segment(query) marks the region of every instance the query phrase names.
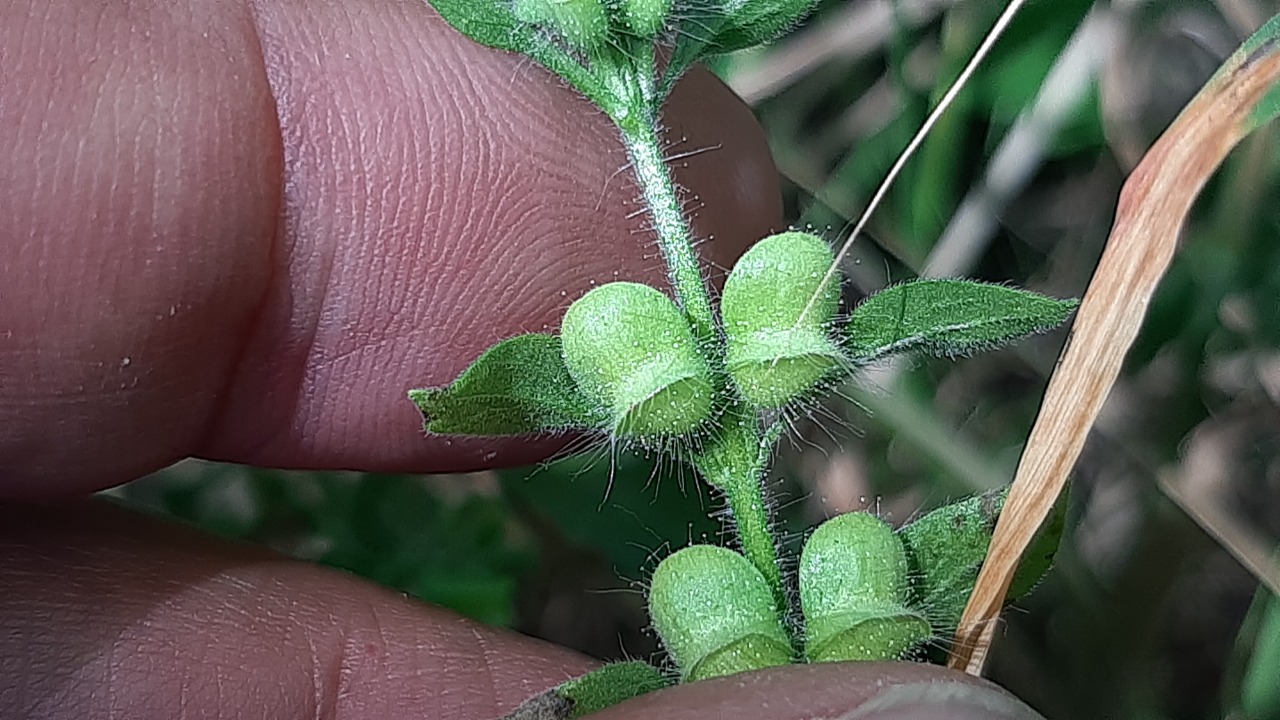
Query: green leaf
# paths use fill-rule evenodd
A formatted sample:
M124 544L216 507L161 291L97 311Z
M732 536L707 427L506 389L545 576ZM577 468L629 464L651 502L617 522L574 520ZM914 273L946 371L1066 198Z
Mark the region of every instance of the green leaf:
M641 661L629 661L608 664L590 673L566 682L559 687L558 692L571 700L574 705L570 718L575 718L595 712L649 692L664 688L671 684L670 679L649 663Z
M563 39L570 47L587 53L607 42L610 37L609 16L602 0L515 0L513 11L517 19L528 23L534 27L542 27Z
M527 334L505 340L490 348L447 387L410 390L409 396L423 414L427 433L494 436L557 431L581 427L601 427L605 421L593 405L578 389L563 362L559 337L542 334Z
M514 712L506 716L503 720L572 720L604 709L641 695L666 687L672 683L658 669L643 661L628 661L608 664L582 676L570 680L525 702Z
M700 9L690 8L687 15L683 16L675 30L676 40L663 74L659 89L659 97L665 98L678 80L694 62L709 52L722 52L711 48L711 43L726 21L725 15L713 6Z
M936 630L952 632L958 624L988 550L993 532L1009 490L1008 486L937 508L898 531L907 553L913 606L923 612ZM1052 564L1064 528L1066 503L1060 500L1051 519L1040 529L1025 555L1005 600L1014 600L1026 594L1037 584Z
M717 33L711 44L710 52L725 53L746 49L772 41L784 35L801 22L817 6L817 0L745 0L738 8L726 11L727 21Z
M499 0L431 0L432 5L445 21L468 38L487 46L523 54L532 43L535 30L531 26L521 23L514 14L514 3Z
M533 25L521 22L514 13L514 3L503 0L431 0L432 5L445 21L465 36L483 45L528 56L562 78L608 114L615 117L622 106L621 100L609 90L601 77Z
M817 0L723 0L706 4L694 3L684 8L675 33L676 39L660 84L660 97L665 97L679 77L696 61L706 55L719 55L746 49L777 39L796 26L817 5Z
M868 298L854 310L845 331L847 337L846 346L854 363L863 364L894 354L919 350L941 357L953 357L996 348L1028 335L1046 331L1062 323L1079 303L1075 300L1059 300L1016 288L964 280L925 280L921 279L890 287Z
M1280 684L1275 681L1280 675L1280 596L1271 595L1267 587L1261 586L1239 635L1237 646L1243 643L1250 646L1250 655L1241 680L1239 708L1242 712L1240 716L1252 718L1280 718Z

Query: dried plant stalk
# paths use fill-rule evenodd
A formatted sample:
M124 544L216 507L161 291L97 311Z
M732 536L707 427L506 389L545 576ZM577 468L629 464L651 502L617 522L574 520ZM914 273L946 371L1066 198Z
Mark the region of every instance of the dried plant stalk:
M1149 301L1174 256L1183 222L1204 184L1240 140L1275 115L1276 98L1271 92L1280 74L1280 16L1261 29L1230 58L1148 152L1124 185L1109 241L1081 305L1019 464L1010 494L996 528L988 554L956 634L950 665L978 676L982 671L1005 597L1021 556L1061 493L1144 318Z

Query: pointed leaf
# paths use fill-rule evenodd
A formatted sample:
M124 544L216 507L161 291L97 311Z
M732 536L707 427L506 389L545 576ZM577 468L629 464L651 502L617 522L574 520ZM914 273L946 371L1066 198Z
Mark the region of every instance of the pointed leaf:
M956 628L987 553L995 526L1010 488L1006 486L937 508L898 531L907 552L913 607L924 613L936 630L947 634ZM1052 521L1043 526L1022 563L1005 600L1015 600L1034 588L1051 566L1065 525L1066 501L1059 501Z
M607 89L600 77L532 25L519 21L514 12L514 3L507 0L430 0L431 4L444 20L465 36L483 45L525 55L533 59L563 79L612 117L621 106L619 99Z
M652 665L641 661L626 661L607 664L582 676L570 680L527 701L502 720L573 720L670 685L671 681Z
M427 433L494 436L559 431L580 427L599 427L604 424L600 414L578 389L564 365L559 337L542 334L527 334L505 340L490 348L447 387L411 390L408 394L423 414Z
M817 0L745 0L737 10L728 14L728 21L716 34L709 52L719 54L742 50L773 41L786 34L808 16L817 4Z
M532 43L534 32L533 28L518 21L513 12L514 3L498 0L431 0L431 4L446 22L467 37L486 46L514 52L523 53Z
M676 38L660 86L660 97L665 97L682 74L696 61L704 56L724 54L753 47L777 39L798 24L818 4L816 0L722 0L686 8L675 33Z
M711 44L727 20L723 11L711 4L702 9L689 8L687 15L681 19L675 30L676 39L663 74L659 89L659 97L666 97L679 79L689 68L692 64L705 55L720 51L712 48Z
M845 331L852 362L863 364L896 353L923 351L937 356L952 357L996 348L1028 335L1046 331L1062 323L1079 302L1075 300L1060 300L1019 289L964 280L915 280L888 288L868 298L854 310Z

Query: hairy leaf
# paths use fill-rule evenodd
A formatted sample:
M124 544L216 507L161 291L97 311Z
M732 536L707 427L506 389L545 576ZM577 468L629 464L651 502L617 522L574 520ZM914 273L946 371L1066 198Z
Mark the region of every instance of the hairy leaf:
M746 0L735 10L728 13L728 20L715 36L711 44L710 53L726 53L749 48L772 41L784 35L802 21L817 4L817 0Z
M465 36L488 47L523 54L533 59L563 79L611 116L615 116L621 106L620 100L608 90L599 75L581 62L572 54L534 26L520 21L515 15L513 2L506 0L430 0L431 4L444 20Z
M726 18L722 11L712 5L704 8L689 8L676 27L674 43L660 83L659 96L665 98L682 75L699 59L710 52L723 52L710 47L717 34L725 24Z
M494 436L565 430L577 427L601 427L604 422L601 415L578 389L563 362L559 337L543 334L527 334L505 340L491 347L448 387L410 390L409 396L423 413L427 433Z
M907 551L913 605L926 615L936 630L952 632L957 626L988 550L993 532L1009 490L1007 486L938 508L901 529L899 534ZM1059 502L1053 520L1043 527L1022 562L1007 595L1007 600L1017 599L1031 590L1050 568L1063 532L1066 502Z
M952 357L999 347L1031 334L1047 331L1062 323L1078 304L1077 300L1059 300L1024 290L966 280L922 279L890 287L868 298L854 310L846 329L846 346L854 363L868 363L895 353L922 351L938 356Z
M640 661L627 661L608 664L582 676L570 680L525 702L514 712L506 716L503 720L570 720L590 714L669 685L671 681L650 664Z
M523 54L532 43L534 32L531 26L522 23L515 17L513 3L502 0L431 0L431 4L446 22L467 37L486 46Z

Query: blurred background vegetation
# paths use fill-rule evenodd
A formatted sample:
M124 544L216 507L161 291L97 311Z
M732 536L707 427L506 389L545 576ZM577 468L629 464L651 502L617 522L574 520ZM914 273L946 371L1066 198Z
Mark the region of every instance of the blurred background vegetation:
M1180 255L1153 302L1148 320L1073 479L1071 524L1055 569L1038 589L1006 614L988 674L1050 718L1280 718L1280 603L1260 589L1259 576L1277 585L1274 549L1280 542L1280 157L1273 127L1239 147L1206 191L1184 234ZM924 273L1010 282L1060 296L1081 296L1105 241L1121 183L1150 143L1239 41L1280 8L1275 0L1124 1L1033 0L908 168L847 261L847 302L896 280ZM689 473L651 459L595 455L521 470L447 478L266 471L190 461L114 492L122 501L351 571L490 623L505 625L604 657L648 656L656 646L644 629L642 580L665 552L721 531L715 503ZM767 130L784 180L789 219L836 240L992 24L1004 4L988 0L825 0L806 26L773 46L719 61L714 69L754 107ZM1063 336L1060 332L1008 350L954 362L929 361L877 370L849 386L812 421L798 423L783 448L772 481L790 538L829 515L870 506L896 524L947 500L1009 481Z

